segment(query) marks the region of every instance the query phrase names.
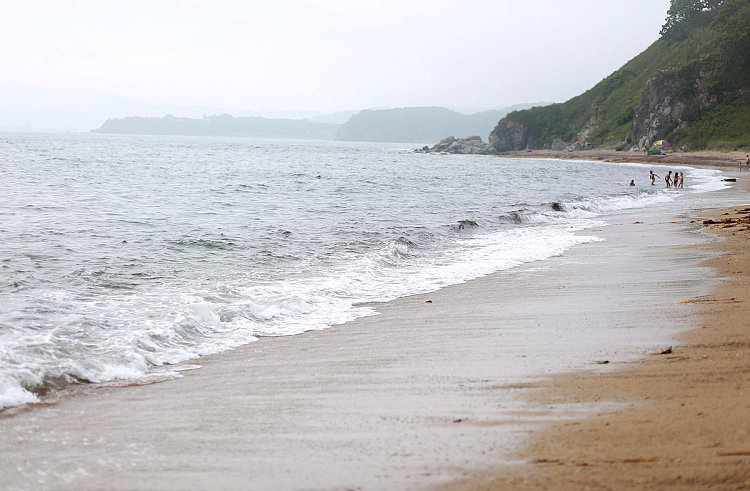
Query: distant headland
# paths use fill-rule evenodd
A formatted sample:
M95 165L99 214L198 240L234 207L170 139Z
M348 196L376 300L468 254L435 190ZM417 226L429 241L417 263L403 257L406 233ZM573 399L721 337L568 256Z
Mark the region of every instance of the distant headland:
M228 114L205 116L198 118L176 117L172 115L161 117L130 117L109 119L92 133L125 134L205 136L225 136L314 139L327 140L406 143L426 143L439 140L448 134L466 137L477 134L487 135L501 118L512 111L536 106L538 103L517 105L501 109L465 114L442 107L420 107L366 110L354 113L342 124L312 121L307 119L279 119L260 117L234 117Z
M236 118L225 114L214 116L205 116L201 119L178 117L168 115L161 118L151 117L130 117L109 119L99 128L91 131L96 133L163 135L206 136L232 136L317 139L332 140L339 125L328 123L318 123L307 120L277 119L258 117L242 117Z

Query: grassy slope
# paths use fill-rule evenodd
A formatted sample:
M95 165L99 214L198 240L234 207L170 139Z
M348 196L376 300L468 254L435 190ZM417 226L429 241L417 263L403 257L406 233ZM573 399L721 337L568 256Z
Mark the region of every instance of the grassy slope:
M680 129L676 123L665 128L660 137L690 148L738 148L750 144L750 100L747 91L743 94L736 89L748 87L746 71L727 69L714 55L717 33L710 25L711 18L707 16L697 25L678 36L659 39L646 50L588 91L564 103L530 110L513 112L500 122L498 126L508 121L526 124L537 145L550 144L555 137L570 142L595 117L597 127L588 135L588 142L603 148L613 148L624 143L647 80L661 71L667 70L682 81L677 95L689 99L697 95L694 82L701 72L719 73L704 91L716 96L716 103L708 108L693 107L685 117L689 127Z

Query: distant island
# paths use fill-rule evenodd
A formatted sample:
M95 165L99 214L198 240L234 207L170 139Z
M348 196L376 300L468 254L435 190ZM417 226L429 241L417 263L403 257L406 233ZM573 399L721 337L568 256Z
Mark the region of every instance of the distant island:
M311 139L333 140L339 125L335 124L312 122L308 120L280 119L257 117L243 117L235 118L230 115L205 116L201 119L177 117L168 115L161 118L151 117L130 117L109 119L99 128L91 131L94 133L203 136L233 136Z
M419 107L373 110L365 110L354 115L338 129L335 140L346 141L390 142L411 143L427 143L437 141L448 135L459 137L467 137L471 135L489 135L500 119L515 110L525 109L544 104L545 103L518 105L499 110L491 110L468 115L442 107Z
M519 105L497 110L490 110L468 115L442 107L424 107L366 110L358 112L345 112L332 115L325 121L316 121L308 119L279 119L260 117L236 117L226 114L192 118L169 115L162 117L130 117L109 119L91 133L161 135L258 137L352 141L414 143L425 143L440 140L447 134L463 137L474 135L488 135L501 119L511 111L545 105L540 103ZM348 119L342 124L334 123L335 117Z

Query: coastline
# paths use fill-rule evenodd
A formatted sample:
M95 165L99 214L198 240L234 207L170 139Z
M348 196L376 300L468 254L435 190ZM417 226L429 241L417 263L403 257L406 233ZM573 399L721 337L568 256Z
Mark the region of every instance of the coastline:
M705 220L706 231L724 240L701 246L719 254L702 264L715 270L720 280L711 294L686 301L694 306L700 319L700 327L678 335L677 345L650 355L620 370L604 374L587 372L568 373L547 380L529 401L543 408L553 404L581 404L604 401L619 401L626 409L598 412L596 416L555 423L539 433L517 455L525 464L512 467L502 466L438 488L442 491L528 490L549 489L561 490L602 489L614 490L649 489L691 490L696 488L729 490L750 488L750 323L750 204L719 210L705 210L697 215ZM746 179L741 182L744 193L750 192L750 182Z
M730 152L708 151L686 152L669 152L664 155L648 155L638 152L631 152L603 150L560 151L550 150L534 150L529 152L523 151L505 152L496 156L507 158L528 158L586 160L619 163L637 163L661 165L682 165L686 166L715 168L725 170L736 169L740 163L745 164L747 152L735 151Z
M594 387L588 400L599 404L560 405L560 411L546 411L543 391L527 404L517 405L515 396L546 385L546 377L517 382L512 370L527 364L559 362L549 373L576 371L564 378L593 373L602 381L666 344L673 334L692 322L695 315L660 318L656 324L661 334L638 332L639 324L656 308L681 309L679 302L704 289L709 274L695 270L695 257L714 254L674 247L686 237L675 226L656 219L650 224L653 253L641 258L640 226L627 217L603 232L615 246L594 243L576 247L562 257L433 292L376 306L381 314L322 331L279 340L265 338L244 348L199 359L200 371L184 365L183 377L156 384L143 383L124 388L111 385L80 388L80 392L0 419L0 472L8 479L0 489L417 489L437 487L461 474L470 476L467 490L493 480L497 471L485 472L502 459L518 460L508 453L537 428L552 421L571 423L571 411L579 416L602 410L605 399ZM608 323L614 324L607 334L618 340L617 349L585 348L587 339ZM533 325L542 333L532 344L522 330ZM510 359L497 359L498 347L515 346ZM668 271L658 271L668 250ZM615 265L605 256L613 251L619 258ZM662 292L666 278L676 291ZM703 307L698 301L687 305L691 311ZM600 274L594 279L587 272L594 266ZM545 468L542 463L531 466L530 473ZM593 298L597 309L584 309Z

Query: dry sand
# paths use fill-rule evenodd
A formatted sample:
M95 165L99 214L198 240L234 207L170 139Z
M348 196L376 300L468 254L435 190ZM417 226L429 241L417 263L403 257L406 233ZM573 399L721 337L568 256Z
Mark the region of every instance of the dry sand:
M5 413L0 423L0 490L346 490L447 489L693 489L710 482L717 489L740 489L750 478L750 360L748 332L748 224L719 224L717 231L729 235L729 241L707 247L680 247L695 241L689 216L676 224L657 220L636 224L626 217L597 233L609 241L571 248L564 256L423 295L376 306L381 314L323 331L282 339L265 339L243 348L199 360L200 370L186 370L182 378L130 387L88 387L43 405ZM567 375L518 382L520 373L542 364L549 373L572 372ZM730 254L708 262L725 279L713 294L711 269L697 264L717 250ZM653 355L673 344L672 335L691 326L696 328L667 354ZM508 465L522 459L533 463Z

